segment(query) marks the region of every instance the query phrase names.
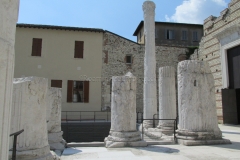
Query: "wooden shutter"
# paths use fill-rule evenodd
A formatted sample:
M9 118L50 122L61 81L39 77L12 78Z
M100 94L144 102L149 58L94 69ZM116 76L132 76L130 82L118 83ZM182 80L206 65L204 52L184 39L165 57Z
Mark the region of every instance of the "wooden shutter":
M32 56L41 56L42 44L42 39L38 38L33 38L32 45Z
M72 102L73 96L73 81L72 80L68 80L67 93L67 102Z
M62 88L62 80L51 80L51 87L60 88Z
M89 81L84 81L84 103L89 103Z
M82 41L75 41L75 51L74 58L83 58L84 44L84 42Z

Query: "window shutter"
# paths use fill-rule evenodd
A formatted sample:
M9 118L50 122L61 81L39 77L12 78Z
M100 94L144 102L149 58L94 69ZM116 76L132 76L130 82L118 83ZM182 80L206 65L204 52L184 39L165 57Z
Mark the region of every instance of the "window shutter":
M62 80L51 80L51 87L60 88L62 88Z
M74 58L83 58L84 44L84 42L82 41L75 41L75 51Z
M67 102L72 102L73 96L73 81L72 80L68 80L68 84L67 88L68 86L67 91Z
M84 81L84 103L89 103L89 81Z
M108 64L108 51L104 51L105 55L104 63Z
M42 44L42 39L38 38L33 38L32 45L32 56L41 56Z

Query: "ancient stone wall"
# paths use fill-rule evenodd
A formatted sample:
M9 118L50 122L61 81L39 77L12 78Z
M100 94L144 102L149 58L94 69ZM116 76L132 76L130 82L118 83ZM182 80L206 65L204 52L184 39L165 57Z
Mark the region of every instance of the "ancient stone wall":
M143 101L144 65L144 59L145 47L134 42L126 39L113 33L109 32L105 32L103 38L103 51L102 86L102 107L110 106L111 80L110 82L112 76L120 76L125 74L130 71L134 75L137 77L137 93L136 97L137 103L137 111L142 111L143 107ZM167 46L156 46L156 65L157 69L164 66L173 66L176 71L178 60L178 56L186 53L186 48L181 47ZM126 64L126 55L132 55L132 64ZM158 70L157 72L157 78L158 76Z
M218 118L219 122L223 123L222 110L222 102L221 89L223 88L222 79L221 55L220 49L221 45L218 40L216 36L217 35L227 29L237 24L240 24L240 0L233 0L228 4L228 8L222 11L220 16L218 17L211 16L204 20L204 35L200 43L199 50L196 50L195 52L191 57L192 60L201 60L206 61L208 62L211 69L211 71L214 77L215 83L216 105Z

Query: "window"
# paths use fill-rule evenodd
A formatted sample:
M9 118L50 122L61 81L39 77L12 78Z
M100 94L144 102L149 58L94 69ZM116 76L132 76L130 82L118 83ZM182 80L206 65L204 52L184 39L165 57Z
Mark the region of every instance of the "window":
M187 40L187 32L188 31L184 30L182 32L182 40Z
M155 29L155 38L158 38L158 31L159 30Z
M174 39L175 39L174 31L172 30L167 30L166 35L166 39L171 39L169 40Z
M75 41L75 49L74 58L83 58L84 46L84 41Z
M62 88L62 80L51 80L51 87L60 88Z
M197 31L193 31L193 41L198 41L198 32Z
M128 64L132 64L132 55L126 55L125 60L127 65Z
M32 54L30 55L34 56L38 56L41 57L42 43L42 39L38 38L33 38L32 43Z
M89 81L78 81L68 80L68 85L67 98L67 102L82 103L89 103Z

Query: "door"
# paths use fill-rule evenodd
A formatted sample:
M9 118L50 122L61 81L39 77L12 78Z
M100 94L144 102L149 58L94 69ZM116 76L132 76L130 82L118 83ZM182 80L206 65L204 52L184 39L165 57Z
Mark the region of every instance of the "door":
M240 91L240 46L239 46L232 48L227 51L228 64L229 80L229 89L234 89L235 91L236 98L236 102L233 102L236 104L236 108L237 114L238 124L240 124Z

